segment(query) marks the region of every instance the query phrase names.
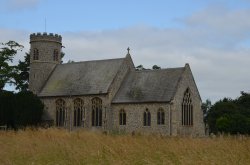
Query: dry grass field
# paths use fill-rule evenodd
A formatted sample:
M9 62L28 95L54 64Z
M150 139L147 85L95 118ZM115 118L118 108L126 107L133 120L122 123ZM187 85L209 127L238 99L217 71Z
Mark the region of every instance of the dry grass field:
M42 129L34 131L30 130L14 132L10 131L8 132L0 131L0 165L7 165L19 164L24 165L61 165L68 164L72 165L83 164L153 164L245 164L250 164L250 137L228 137L206 138L198 138L164 137L153 135L142 136L138 135L133 136L129 135L106 135L98 133L83 131L77 131L69 133L65 130L51 129Z

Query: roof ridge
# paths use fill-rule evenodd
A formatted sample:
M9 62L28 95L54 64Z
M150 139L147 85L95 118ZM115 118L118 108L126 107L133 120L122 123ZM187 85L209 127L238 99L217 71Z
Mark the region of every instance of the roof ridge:
M126 58L115 58L113 59L107 59L95 60L81 61L74 62L68 63L64 63L60 65L76 64L82 63L93 62L99 62L106 61L117 60L121 60Z
M155 69L150 69L140 70L136 70L134 71L138 73L141 72L157 72L170 70L179 69L183 69L186 67L178 67L174 68L169 68Z

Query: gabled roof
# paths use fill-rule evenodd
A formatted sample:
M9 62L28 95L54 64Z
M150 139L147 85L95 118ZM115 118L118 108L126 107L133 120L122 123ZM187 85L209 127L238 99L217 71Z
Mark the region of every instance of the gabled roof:
M106 94L113 80L121 66L124 58L118 58L120 59L98 60L95 61L77 62L57 65L41 91L38 95L43 97L50 96L60 96L81 95L102 94Z
M175 68L156 70L152 70L134 71L129 73L113 100L112 103L135 103L156 102L169 102L174 96L177 89L177 87L178 83L181 78L185 68L183 67L181 68Z

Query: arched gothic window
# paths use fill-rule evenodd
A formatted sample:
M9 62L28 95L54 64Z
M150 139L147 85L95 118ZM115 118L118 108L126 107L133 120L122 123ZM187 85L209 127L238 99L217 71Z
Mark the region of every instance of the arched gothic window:
M160 107L157 113L157 124L160 125L164 125L165 123L165 114L163 109L161 108Z
M144 116L143 120L144 118L143 122L144 120L143 125L146 126L150 126L151 124L151 115L149 111L148 110L147 108L144 112Z
M83 126L83 122L82 124L84 116L83 108L83 104L84 104L82 99L78 98L74 100L74 126L76 127Z
M39 51L36 47L33 51L33 60L39 60Z
M58 61L58 50L56 48L53 53L53 59L54 61Z
M193 107L191 98L191 94L189 89L187 89L184 94L182 105L182 125L185 126L192 126L193 124Z
M61 99L57 99L59 100L56 100L56 126L61 127L65 125L66 114L65 101Z
M92 126L102 126L102 101L101 99L96 97L97 98L93 98L92 101Z
M126 114L123 108L121 111L120 109L119 117L119 121L120 125L126 125Z

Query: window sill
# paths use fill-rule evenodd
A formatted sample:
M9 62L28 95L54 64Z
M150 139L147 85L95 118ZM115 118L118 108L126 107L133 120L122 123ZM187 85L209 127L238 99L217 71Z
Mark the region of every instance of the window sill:
M182 125L182 127L193 127L193 125Z

